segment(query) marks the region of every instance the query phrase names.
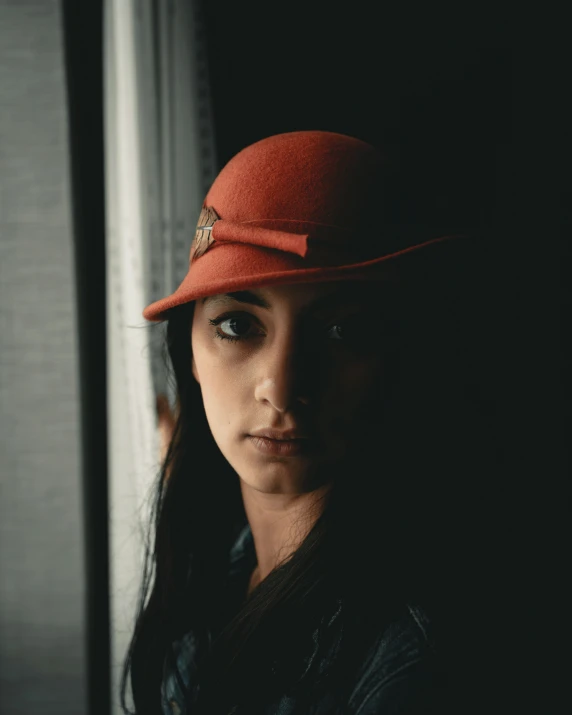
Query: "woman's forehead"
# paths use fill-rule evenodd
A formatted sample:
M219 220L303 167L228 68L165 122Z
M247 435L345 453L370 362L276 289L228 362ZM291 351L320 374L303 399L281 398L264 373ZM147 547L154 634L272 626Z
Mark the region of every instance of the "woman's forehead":
M341 281L337 280L319 283L302 283L263 287L259 286L232 292L205 297L199 301L201 305L222 306L234 302L251 305L271 311L276 305L291 304L305 310L321 308L374 301L387 300L388 296L388 286L382 282L377 281Z

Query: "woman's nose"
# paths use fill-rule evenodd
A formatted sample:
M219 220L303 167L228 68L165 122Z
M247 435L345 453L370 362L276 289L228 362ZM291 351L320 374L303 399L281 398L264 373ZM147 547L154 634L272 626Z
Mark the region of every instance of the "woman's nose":
M279 339L260 355L260 365L255 391L255 397L257 401L270 403L278 412L285 412L292 408L296 403L306 403L310 401L310 391L312 383L312 375L315 371L311 355L305 350L303 340Z

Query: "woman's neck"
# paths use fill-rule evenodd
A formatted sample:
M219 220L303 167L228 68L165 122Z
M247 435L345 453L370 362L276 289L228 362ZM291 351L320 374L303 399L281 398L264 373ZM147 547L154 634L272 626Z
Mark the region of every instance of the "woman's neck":
M247 518L251 529L258 564L251 575L248 587L248 594L275 568L286 560L300 545L311 529L323 508L322 499L330 489L328 484L315 491L301 494L267 494L253 489L241 482L242 494Z

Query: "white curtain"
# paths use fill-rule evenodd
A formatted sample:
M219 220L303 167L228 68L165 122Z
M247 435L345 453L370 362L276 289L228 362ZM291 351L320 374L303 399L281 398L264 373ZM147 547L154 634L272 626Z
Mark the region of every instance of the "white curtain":
M165 394L173 406L174 399L160 352L165 326L147 323L140 314L147 304L174 291L186 273L191 240L204 196L214 178L216 167L207 71L200 16L193 0L108 0L105 7L105 121L108 366L109 508L110 515L112 654L112 713L119 713L119 681L121 668L133 627L141 573L144 539L149 516L150 495L160 466L156 408L156 395Z

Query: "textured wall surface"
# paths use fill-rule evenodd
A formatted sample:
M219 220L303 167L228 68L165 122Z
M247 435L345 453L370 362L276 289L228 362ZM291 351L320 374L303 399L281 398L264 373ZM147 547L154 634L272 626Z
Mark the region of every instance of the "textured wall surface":
M83 525L81 495L81 467L77 337L66 100L60 3L55 0L0 0L0 713L14 715L36 712L79 715L86 711Z

